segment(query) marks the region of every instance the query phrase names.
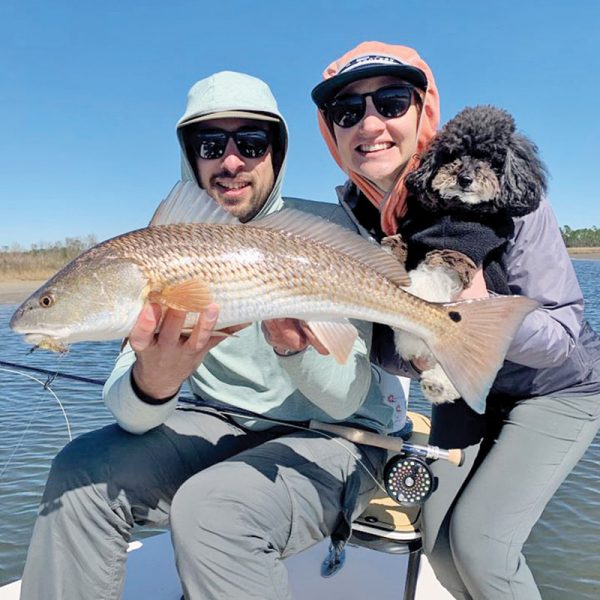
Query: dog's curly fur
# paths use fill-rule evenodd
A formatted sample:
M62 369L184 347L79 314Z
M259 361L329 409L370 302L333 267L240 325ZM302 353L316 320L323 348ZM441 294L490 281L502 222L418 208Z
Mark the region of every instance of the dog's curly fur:
M522 216L536 209L546 190L546 169L539 158L536 145L517 131L514 119L507 111L493 106L467 107L453 118L433 140L422 159L418 168L408 175L406 182L407 188L421 207L437 214L448 213L463 215L475 215L483 218L487 215ZM471 200L462 199L471 189L474 193Z
M457 271L457 262L474 273L476 269L485 265L488 248L498 252L498 244L508 239L512 226L512 218L522 216L536 209L546 190L546 170L538 155L536 145L517 131L513 117L507 111L491 106L478 106L464 109L445 126L432 141L416 170L407 176L406 184L410 194L409 207L415 207L417 216L407 228L408 236L402 235L406 247L412 283L406 291L430 301L443 302L456 298L470 279ZM470 255L464 248L454 248L450 251L428 248L423 242L428 236L421 234L437 219L448 218L439 229L445 232L454 227L455 237L462 240L460 232L467 232L477 240L477 256ZM448 402L460 397L439 365L435 364L421 374L421 389L431 402ZM395 335L397 349L403 358L427 357L431 365L435 361L425 344L407 332L397 331ZM411 259L411 243L416 249L417 260ZM425 222L421 230L420 218Z

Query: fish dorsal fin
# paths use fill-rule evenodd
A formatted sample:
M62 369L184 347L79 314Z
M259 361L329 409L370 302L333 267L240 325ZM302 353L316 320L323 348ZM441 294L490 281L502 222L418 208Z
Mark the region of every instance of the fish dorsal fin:
M314 215L295 209L285 209L245 224L244 226L285 232L323 243L347 255L368 266L401 287L410 286L410 279L403 266L393 255L379 246L363 238L358 234ZM177 182L166 198L160 204L150 222L150 226L183 223L227 224L242 225L238 219L223 209L203 190L194 182Z
M358 334L356 327L346 319L338 321L320 321L310 320L307 323L314 334L327 349L334 358L338 364L342 364L346 363Z
M223 209L202 189L194 182L188 181L186 182L178 182L172 189L167 197L160 203L151 220L149 226L154 226L170 224L185 223L240 224L238 219Z
M296 209L284 209L245 224L246 227L253 227L279 231L292 234L325 244L351 257L373 269L397 285L403 287L410 286L410 278L402 264L390 253L378 245L363 238L357 233L313 215Z

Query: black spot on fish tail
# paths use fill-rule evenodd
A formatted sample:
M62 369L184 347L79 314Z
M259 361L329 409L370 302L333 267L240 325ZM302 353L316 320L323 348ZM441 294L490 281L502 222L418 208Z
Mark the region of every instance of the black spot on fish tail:
M459 312L455 311L452 311L448 312L448 315L452 321L456 322L460 322L462 319L462 317Z

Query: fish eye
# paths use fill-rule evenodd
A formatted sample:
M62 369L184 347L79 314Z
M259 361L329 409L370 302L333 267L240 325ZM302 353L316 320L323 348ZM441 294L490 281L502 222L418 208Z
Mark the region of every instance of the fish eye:
M49 293L44 293L39 299L39 305L43 308L48 308L52 306L54 304L55 300L53 295Z

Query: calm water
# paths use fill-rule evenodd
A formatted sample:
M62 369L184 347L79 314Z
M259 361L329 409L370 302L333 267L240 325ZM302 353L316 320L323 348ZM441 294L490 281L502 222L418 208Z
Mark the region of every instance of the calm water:
M0 370L0 585L19 578L22 570L37 507L52 458L68 441L68 434L63 414L55 399L38 383L26 377ZM600 596L600 555L598 551L600 536L600 438L598 435L587 453L551 501L526 546L527 559L541 588L544 600L597 600ZM109 376L119 343L78 344L71 353L63 357L43 352L26 355L27 348L18 337L9 332L7 324L14 307L0 305L0 360L57 370L102 380ZM73 437L113 421L100 400L101 387L74 382L59 378L51 385L67 412ZM585 311L595 330L600 331L600 261L582 261L574 262L588 304ZM412 407L427 412L427 406L413 388ZM378 553L372 552L372 561L378 561ZM46 376L30 374L44 382Z

